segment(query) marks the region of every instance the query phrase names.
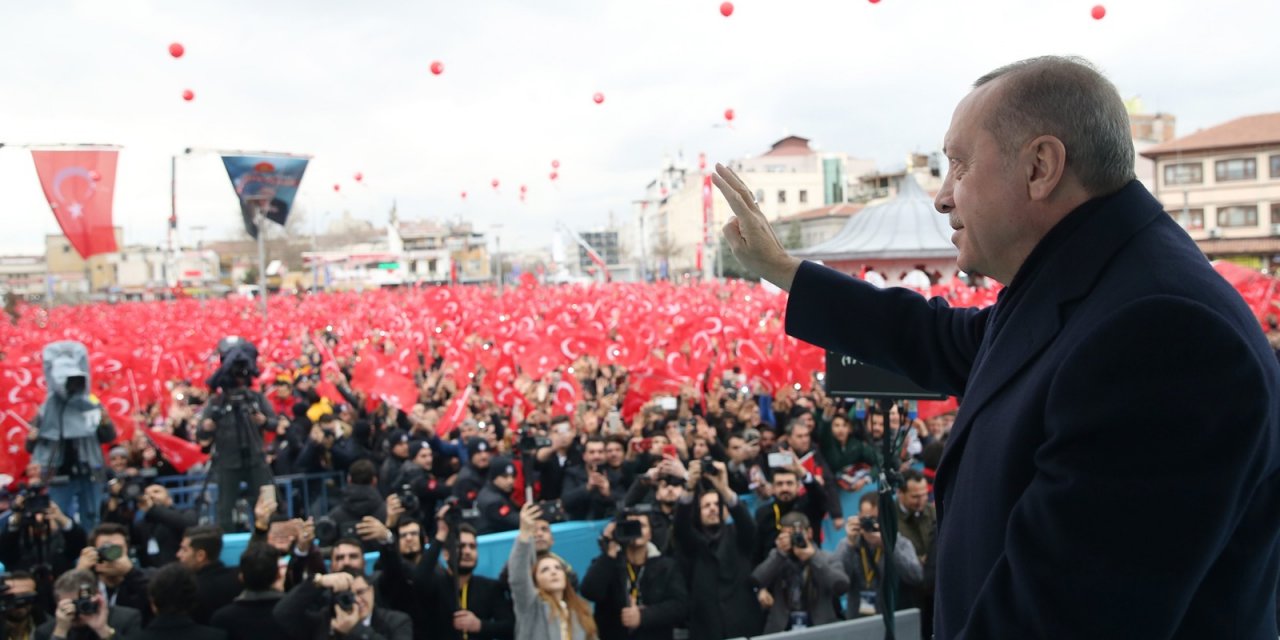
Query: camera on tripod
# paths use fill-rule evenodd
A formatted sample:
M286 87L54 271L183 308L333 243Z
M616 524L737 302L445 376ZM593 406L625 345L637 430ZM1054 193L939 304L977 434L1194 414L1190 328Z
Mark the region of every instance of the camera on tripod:
M238 336L228 336L221 339L217 346L220 362L219 368L208 381L210 388L226 391L248 388L252 382L259 374L257 366L258 354L257 348L250 342Z

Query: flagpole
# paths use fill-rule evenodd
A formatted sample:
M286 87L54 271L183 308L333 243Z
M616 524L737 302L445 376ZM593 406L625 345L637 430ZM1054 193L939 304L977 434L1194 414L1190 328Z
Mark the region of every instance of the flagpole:
M264 241L266 216L262 212L262 204L255 204L255 223L257 226L258 278L259 296L261 312L265 321L268 314L267 308L266 291L265 260L265 246Z

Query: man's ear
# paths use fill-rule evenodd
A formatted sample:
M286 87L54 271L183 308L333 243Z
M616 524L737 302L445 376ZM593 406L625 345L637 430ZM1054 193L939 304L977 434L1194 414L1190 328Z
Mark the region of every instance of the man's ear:
M1030 141L1024 149L1023 154L1027 184L1028 196L1032 201L1044 201L1052 196L1065 177L1067 157L1064 143L1056 136L1042 135Z

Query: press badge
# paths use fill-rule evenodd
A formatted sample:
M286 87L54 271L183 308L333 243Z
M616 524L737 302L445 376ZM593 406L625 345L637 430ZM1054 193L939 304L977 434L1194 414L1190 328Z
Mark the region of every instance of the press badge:
M876 612L877 591L860 591L859 615L874 615Z
M154 556L159 554L160 550L157 542L154 537L148 539L146 550L149 556Z

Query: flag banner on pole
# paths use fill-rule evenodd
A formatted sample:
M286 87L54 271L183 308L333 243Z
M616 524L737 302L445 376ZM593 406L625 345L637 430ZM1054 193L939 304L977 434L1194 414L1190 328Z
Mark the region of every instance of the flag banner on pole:
M65 236L82 258L86 259L94 255L117 252L117 248L112 221L112 204L118 151L102 149L77 149L73 150L33 150L32 155L44 194Z
M258 230L254 214L260 207L266 218L284 226L299 186L309 160L308 156L264 155L248 156L224 155L222 159L240 201L245 228L251 237L257 238Z

